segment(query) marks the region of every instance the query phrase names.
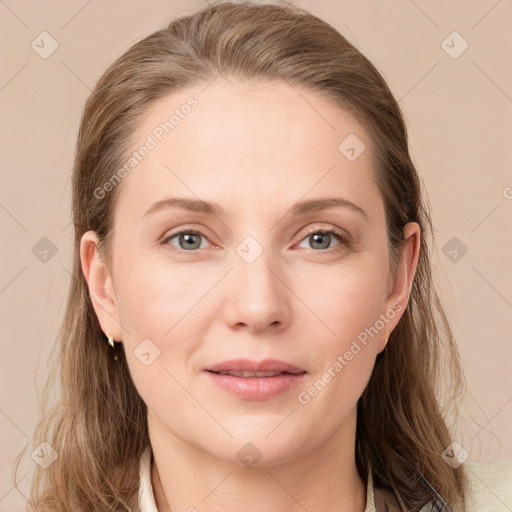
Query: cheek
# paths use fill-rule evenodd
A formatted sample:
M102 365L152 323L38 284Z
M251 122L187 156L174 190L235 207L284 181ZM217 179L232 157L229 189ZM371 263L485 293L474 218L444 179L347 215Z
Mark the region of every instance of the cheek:
M378 273L373 273L370 266L365 266L365 272L345 272L336 279L332 278L316 281L323 286L308 294L308 304L317 313L319 320L314 322L316 328L313 332L311 319L304 321L304 328L309 335L304 337L305 349L309 363L308 370L310 375L307 383L296 397L305 415L315 421L318 432L326 435L338 427L355 407L368 382L373 369L378 348L377 340L381 332L375 326L380 319L382 302L382 295L375 283L379 281Z
M121 300L119 306L119 317L126 334L123 342L130 373L138 392L152 411L167 411L170 401L187 400L179 383L183 383L186 387L190 369L188 365L191 356L197 348L200 338L194 335L194 321L200 313L200 307L194 307L201 295L197 281L188 272L132 261L129 266L130 270L119 289Z
M140 257L119 262L120 273L124 276L120 279L118 311L120 319L130 336L134 333L138 337L142 336L154 339L159 342L170 337L185 324L190 323L190 318L198 307L201 298L214 284L216 279L212 272L205 272L191 264L179 264L166 262L163 258Z
M382 312L385 296L385 276L381 267L369 258L365 261L357 262L352 265L346 264L333 268L318 269L306 279L298 278L294 281L293 289L297 296L302 300L309 310L302 320L304 329L315 329L320 339L324 341L326 351L342 350L354 338L377 321Z
M302 395L298 397L299 401L310 412L327 419L323 427L327 429L334 427L348 412L354 406L364 390L371 375L378 349L378 340L386 324L381 321L382 308L385 295L385 275L380 265L376 264L377 258L366 258L365 261L337 267L335 273L332 268L324 273L315 273L314 287L301 284L302 280L296 282L296 289L314 315L307 311L302 320L303 341L310 378ZM331 404L338 404L333 409Z
M116 291L119 320L124 332L123 343L133 380L143 396L158 400L162 387L173 388L177 385L172 376L184 384L189 376L191 356L199 347L205 331L204 325L211 321L212 315L207 300L202 299L220 278L203 264L203 271L193 264L172 264L141 256L140 258L119 258L118 263L119 275Z

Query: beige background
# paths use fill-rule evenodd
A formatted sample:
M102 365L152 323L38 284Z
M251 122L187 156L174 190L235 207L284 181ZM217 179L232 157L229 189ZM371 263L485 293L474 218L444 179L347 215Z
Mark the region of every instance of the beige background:
M512 332L512 237L511 226L512 196L511 153L512 111L512 3L508 1L373 1L295 0L294 4L304 7L334 25L376 65L388 82L403 109L409 128L412 155L429 193L437 232L434 266L459 345L468 384L466 419L454 437L470 454L469 461L487 461L512 457ZM0 510L13 510L20 497L11 482L12 459L29 440L36 418L38 398L47 374L47 360L59 327L67 292L71 257L70 176L79 117L88 94L102 73L131 43L166 25L172 17L192 11L204 1L6 1L0 2L1 64L0 77L1 147L0 217L1 235L0 304L1 309L0 484ZM45 30L59 43L56 51L44 60L30 45ZM42 237L50 239L58 251L44 263L34 254ZM22 488L27 488L34 463L30 457L31 446L22 462ZM453 53L463 48L463 41L448 35L456 30L470 46L457 58L452 58L442 47Z

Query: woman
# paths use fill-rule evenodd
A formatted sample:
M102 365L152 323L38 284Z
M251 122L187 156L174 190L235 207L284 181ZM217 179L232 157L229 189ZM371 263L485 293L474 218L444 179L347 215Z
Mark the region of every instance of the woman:
M61 398L39 423L35 443L48 442L58 457L35 471L29 506L37 511L102 510L178 511L209 510L279 511L483 510L479 501L490 478L504 493L510 483L511 461L469 471L463 448L452 440L435 393L442 359L448 363L453 380L451 400L460 396L463 376L451 330L432 284L429 252L431 221L408 150L406 130L400 109L380 74L366 58L329 25L299 8L222 2L180 19L132 46L102 76L86 104L80 127L73 178L73 213L75 232L73 278L60 337Z

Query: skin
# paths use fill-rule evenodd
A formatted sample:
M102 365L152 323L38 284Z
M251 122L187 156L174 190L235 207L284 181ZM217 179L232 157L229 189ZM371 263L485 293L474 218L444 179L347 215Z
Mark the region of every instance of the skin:
M156 126L194 95L199 104L123 179L116 209L111 268L99 257L95 232L84 233L81 244L82 267L102 330L123 343L134 384L148 406L148 424L155 462L152 468L152 480L158 511L212 510L276 511L364 511L367 490L355 467L356 406L372 372L376 357L407 305L419 252L419 226L411 222L404 229L406 240L395 280L390 272L386 240L384 203L372 175L370 137L356 120L314 91L293 89L284 82L238 82L217 79L212 84L170 94L149 110L135 135L135 147L139 147ZM257 361L274 357L308 371L300 386L273 398L255 401L237 398L213 385L203 369L208 365L239 357ZM401 309L306 406L298 402L298 394L308 389L351 345L356 336L394 306ZM223 217L169 208L144 217L151 204L171 195L220 203L225 210ZM289 211L297 201L339 196L363 208L367 217L351 208L338 207L296 216ZM337 148L351 132L364 142L366 150L352 163ZM247 235L255 238L264 252L250 264L235 251ZM148 337L161 352L151 365L145 367L133 352ZM256 465L246 468L236 454L249 441L262 453ZM315 240L307 230L335 229L350 236L348 245L334 237ZM187 241L170 235L187 228L203 233L188 242L200 247L187 252Z

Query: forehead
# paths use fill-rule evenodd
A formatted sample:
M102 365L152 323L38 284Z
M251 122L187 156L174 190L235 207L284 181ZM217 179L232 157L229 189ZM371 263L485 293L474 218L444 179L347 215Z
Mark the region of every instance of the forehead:
M238 198L245 206L261 208L262 201L280 199L282 203L295 202L306 195L332 193L334 189L349 196L353 202L368 202L368 194L378 194L373 178L370 137L355 118L315 91L300 89L283 81L235 82L218 78L210 84L173 92L148 109L133 137L133 150L137 151L144 146L148 147L124 180L120 203L129 201L131 209L142 210L149 202L170 193L229 203Z

